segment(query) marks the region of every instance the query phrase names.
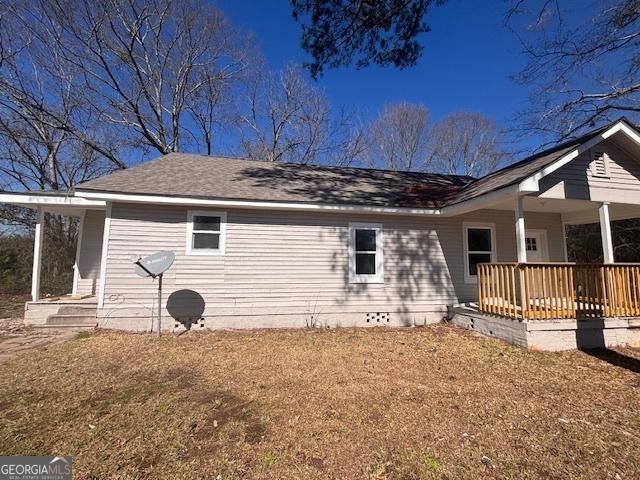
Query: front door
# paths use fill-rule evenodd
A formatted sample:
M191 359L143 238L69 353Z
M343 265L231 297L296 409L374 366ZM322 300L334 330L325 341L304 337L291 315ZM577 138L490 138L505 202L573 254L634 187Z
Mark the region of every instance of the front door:
M548 262L549 260L547 244L546 230L526 230L525 237L526 246L527 262Z

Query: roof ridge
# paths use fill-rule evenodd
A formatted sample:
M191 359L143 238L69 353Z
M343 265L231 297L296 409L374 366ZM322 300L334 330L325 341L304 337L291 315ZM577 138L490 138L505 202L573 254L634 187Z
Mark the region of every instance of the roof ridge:
M445 173L408 170L397 170L367 167L330 165L304 164L289 162L271 162L264 160L255 160L244 157L223 155L218 154L212 155L188 152L170 152L170 153L162 155L148 162L144 162L140 165L175 155L185 155L210 159L236 160L235 161L267 165L287 166L287 167L345 171L372 171L399 174L416 175L427 175L451 178L471 179L476 180L474 176L466 175Z

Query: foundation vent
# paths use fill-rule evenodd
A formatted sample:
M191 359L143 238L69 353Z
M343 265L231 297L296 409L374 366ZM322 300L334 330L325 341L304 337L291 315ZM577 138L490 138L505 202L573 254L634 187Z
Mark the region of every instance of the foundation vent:
M366 323L374 324L389 323L390 319L390 315L389 312L371 312L366 314Z

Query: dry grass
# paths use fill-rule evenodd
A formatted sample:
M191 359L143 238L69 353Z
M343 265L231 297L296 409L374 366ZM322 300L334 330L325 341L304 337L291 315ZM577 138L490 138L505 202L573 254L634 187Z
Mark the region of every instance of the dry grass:
M27 354L0 365L0 451L4 454L73 454L75 478L164 478L183 479L206 478L342 478L346 479L425 478L535 478L640 479L640 375L580 352L555 354L531 352L488 339L476 338L445 325L421 329L357 329L199 333L165 337L103 332ZM638 356L638 351L626 350L621 353Z

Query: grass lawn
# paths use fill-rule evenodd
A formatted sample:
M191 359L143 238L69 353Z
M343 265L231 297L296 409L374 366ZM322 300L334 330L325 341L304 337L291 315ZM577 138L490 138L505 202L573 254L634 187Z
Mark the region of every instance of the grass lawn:
M0 453L5 454L72 454L76 478L173 478L178 479L215 478L332 478L355 479L479 478L640 479L640 374L584 353L537 353L509 346L496 340L477 338L446 325L412 329L356 329L191 333L178 337L99 332L17 357L0 365ZM626 348L619 353L638 358L640 352Z

